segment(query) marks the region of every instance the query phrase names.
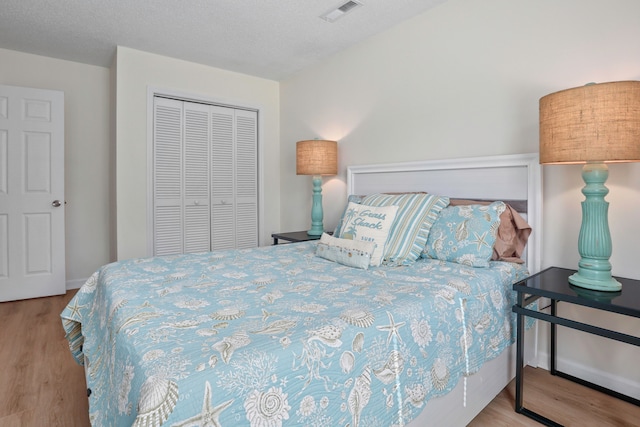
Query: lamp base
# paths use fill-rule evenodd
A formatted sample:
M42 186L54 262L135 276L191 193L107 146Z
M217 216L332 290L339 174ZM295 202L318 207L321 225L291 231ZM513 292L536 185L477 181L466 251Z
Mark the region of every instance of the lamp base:
M324 231L323 224L323 216L321 187L322 181L321 176L315 175L313 178L313 188L312 205L311 218L312 220L311 225L311 229L307 231L307 235L316 237L322 235Z
M588 162L582 168L582 176L586 186L582 189L585 199L582 203L582 222L578 242L578 250L581 258L578 264L578 271L569 278L569 282L576 286L591 290L611 292L619 291L622 287L620 283L611 276L611 265L609 261L612 251L611 239L608 222L608 208L609 204L604 198L608 193L605 183L608 176L608 166L602 162Z
M569 277L569 282L574 285L583 288L596 291L615 292L620 291L622 287L621 283L619 282L609 275L609 277L593 279L593 278L586 277L580 274L580 270Z

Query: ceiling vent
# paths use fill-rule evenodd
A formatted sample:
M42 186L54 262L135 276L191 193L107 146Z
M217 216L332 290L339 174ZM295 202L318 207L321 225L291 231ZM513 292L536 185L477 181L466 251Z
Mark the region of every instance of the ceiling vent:
M350 0L338 7L329 11L319 17L322 19L332 23L358 7L363 5L359 2L354 0Z

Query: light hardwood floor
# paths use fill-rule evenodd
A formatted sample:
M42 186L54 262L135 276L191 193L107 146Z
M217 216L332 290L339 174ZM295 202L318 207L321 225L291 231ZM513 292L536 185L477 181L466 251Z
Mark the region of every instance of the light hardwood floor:
M0 303L0 388L0 427L89 427L88 408L83 368L75 363L68 349L59 315L74 293L70 291L67 295L5 303ZM525 406L566 425L580 427L640 426L640 408L548 374L545 370L526 368ZM514 412L514 381L470 423L471 427L494 427L509 426L540 427L538 423Z
M12 302L0 303L0 366L2 370L0 377L0 427L50 426L71 427L89 426L88 407L83 368L75 363L65 339L59 315L75 291L65 295Z

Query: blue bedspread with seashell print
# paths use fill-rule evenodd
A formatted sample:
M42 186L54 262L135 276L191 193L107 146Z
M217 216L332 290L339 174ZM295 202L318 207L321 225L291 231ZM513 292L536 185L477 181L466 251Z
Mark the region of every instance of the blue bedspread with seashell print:
M262 248L121 261L104 266L89 279L60 315L74 356L86 368L91 422L95 426L276 426L287 425L371 427L401 425L416 417L429 399L448 393L463 375L475 373L485 362L495 357L514 340L513 283L526 277L525 267L507 262L492 262L490 268L475 268L423 258L411 266L354 269L315 256L315 241Z

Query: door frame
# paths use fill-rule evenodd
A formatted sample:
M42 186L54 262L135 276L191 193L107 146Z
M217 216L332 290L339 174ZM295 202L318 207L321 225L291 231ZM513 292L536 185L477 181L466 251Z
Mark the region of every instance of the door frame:
M153 120L154 97L158 96L175 99L181 101L200 103L243 110L255 111L257 115L257 155L258 203L258 243L260 247L267 244L262 232L264 228L264 170L263 123L261 116L264 109L260 106L248 104L240 101L219 99L200 94L196 94L159 87L147 86L147 178L146 225L147 256L152 257L154 252L153 233L153 208L154 204L153 195Z

